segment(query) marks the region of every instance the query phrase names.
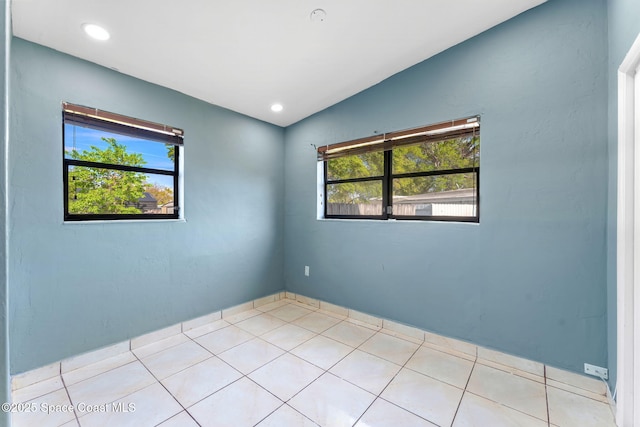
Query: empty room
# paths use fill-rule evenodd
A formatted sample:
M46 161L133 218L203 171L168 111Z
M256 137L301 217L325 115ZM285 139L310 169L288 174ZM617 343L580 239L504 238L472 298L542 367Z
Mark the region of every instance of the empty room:
M29 427L397 426L482 427L640 427L640 296L634 247L640 240L640 158L633 148L640 140L640 3L636 0L397 0L167 1L3 0L1 169L0 370L2 374L0 426Z

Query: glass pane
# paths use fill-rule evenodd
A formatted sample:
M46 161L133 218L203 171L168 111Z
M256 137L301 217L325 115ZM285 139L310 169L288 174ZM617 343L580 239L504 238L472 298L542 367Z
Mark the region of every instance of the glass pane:
M160 142L156 142L125 135L68 124L65 124L64 141L65 158L121 165L137 166L174 171L174 154L175 146Z
M393 214L405 216L444 216L475 217L477 212L476 185L476 173L467 173L463 174L456 174L393 179Z
M380 176L384 175L384 153L381 151L356 155L346 156L327 161L327 176L328 180L336 180L358 178Z
M327 211L327 215L382 215L382 181L376 180L377 181L357 182L352 183L330 184L327 187L327 201L328 199Z
M441 170L449 170L477 166L479 163L479 137L468 137L436 142L427 142L420 144L394 148L392 153L393 159L392 165L394 174Z
M110 169L70 166L68 187L69 191L68 214L174 214L173 207L174 193L172 176L115 170Z

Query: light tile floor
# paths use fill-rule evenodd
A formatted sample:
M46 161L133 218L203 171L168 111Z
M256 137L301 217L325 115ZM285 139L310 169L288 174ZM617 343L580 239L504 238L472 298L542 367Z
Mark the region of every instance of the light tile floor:
M12 401L34 411L13 413L13 427L54 427L145 426L174 427L253 426L268 427L345 426L368 427L390 426L493 427L614 427L614 420L609 406L591 392L457 351L420 341L289 300L284 300L244 312L66 373L60 376L14 391Z

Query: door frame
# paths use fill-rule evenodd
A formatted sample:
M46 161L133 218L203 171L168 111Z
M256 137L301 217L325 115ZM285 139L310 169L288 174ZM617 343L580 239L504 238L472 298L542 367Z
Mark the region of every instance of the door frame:
M640 426L640 407L634 404L640 398L640 110L640 77L636 80L636 71L640 65L640 36L639 34L618 70L618 143L617 216L617 388L616 420L619 427Z

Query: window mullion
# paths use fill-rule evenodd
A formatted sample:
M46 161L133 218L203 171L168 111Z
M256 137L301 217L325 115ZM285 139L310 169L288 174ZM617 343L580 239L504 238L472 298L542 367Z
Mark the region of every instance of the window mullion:
M392 150L388 150L384 152L384 166L383 189L383 218L388 219L393 216L388 211L390 206L392 210Z
M173 181L174 185L173 192L173 214L180 214L180 210L183 208L180 206L179 181L180 170L179 166L180 162L179 158L180 152L180 146L174 146L174 166Z
M367 182L379 180L381 180L385 177L381 176L372 176L370 177L350 178L346 179L328 180L324 181L328 184L339 184L348 183Z
M64 212L65 217L68 216L69 208L69 176L68 178L69 170L69 165L67 164L63 164L63 193L64 198L63 202Z
M324 161L324 217L326 218L328 214L328 161Z
M392 175L392 178L410 178L428 176L441 176L458 174L469 173L475 173L480 169L477 167L470 167L466 168L452 169L442 170L438 170L415 172L405 173Z
M150 168L139 166L134 166L114 164L105 163L70 159L64 159L63 161L65 165L93 168L127 171L132 172L147 173L163 175L176 175L177 165L175 166L173 171L161 169Z

